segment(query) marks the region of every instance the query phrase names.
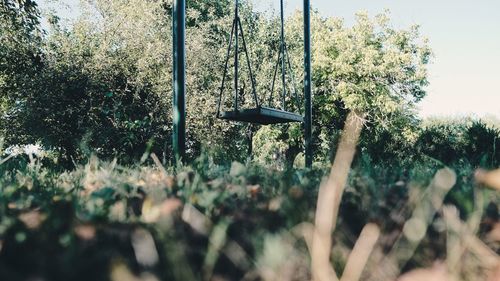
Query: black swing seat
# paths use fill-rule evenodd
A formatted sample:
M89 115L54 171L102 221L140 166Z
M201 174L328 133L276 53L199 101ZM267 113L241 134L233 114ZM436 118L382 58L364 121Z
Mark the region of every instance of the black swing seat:
M235 121L253 123L264 125L277 124L281 123L302 122L305 120L301 115L277 109L265 107L257 107L259 108L244 109L237 111L229 111L223 112L219 118L231 121Z

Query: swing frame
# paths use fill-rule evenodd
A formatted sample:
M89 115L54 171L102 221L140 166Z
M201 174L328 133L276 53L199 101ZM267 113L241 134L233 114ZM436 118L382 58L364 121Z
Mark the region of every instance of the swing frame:
M173 22L172 28L173 44L172 61L173 73L172 82L173 96L172 100L173 104L173 125L172 140L173 144L174 164L186 161L185 157L186 153L186 105L185 101L186 89L186 66L185 62L186 52L185 45L186 17L186 0L173 0L172 14ZM312 123L312 91L311 42L311 19L310 0L303 0L304 26L304 78L303 82L304 98L304 120L303 124L304 128L305 162L307 168L312 168L313 158ZM220 109L217 114L220 115Z
M300 107L293 74L284 35L284 13L283 0L281 0L281 27L280 50L277 63L275 68L269 100L269 107L261 106L257 96L254 76L251 65L243 29L239 15L239 1L235 0L235 17L233 21L229 44L225 61L224 72L217 105L217 118L231 121L242 122L265 125L286 123L299 122L304 122L304 117L297 113L286 111L286 97L287 93L286 76L286 65L290 68L291 77L293 81L294 90L297 106L300 110ZM240 109L239 106L239 53L239 33L241 33L243 47L246 57L246 61L249 72L255 108ZM235 43L234 66L234 95L233 110L221 112L224 88L226 82L231 50L234 38ZM276 79L280 62L281 66L283 91L281 96L282 102L282 109L272 108L272 105Z

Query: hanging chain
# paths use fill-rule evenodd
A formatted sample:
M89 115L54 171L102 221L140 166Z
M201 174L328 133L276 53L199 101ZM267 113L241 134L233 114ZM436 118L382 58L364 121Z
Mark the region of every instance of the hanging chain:
M257 95L255 79L251 65L250 58L246 42L242 25L241 20L239 16L239 1L237 0L235 2L235 17L233 21L231 32L229 45L227 51L222 82L220 89L218 102L217 107L217 117L221 117L221 111L223 95L228 72L230 55L234 37L235 43L234 66L234 110L236 113L239 109L239 37L241 32L243 47L245 54L251 82L253 96L256 107L258 108L260 107L260 103Z

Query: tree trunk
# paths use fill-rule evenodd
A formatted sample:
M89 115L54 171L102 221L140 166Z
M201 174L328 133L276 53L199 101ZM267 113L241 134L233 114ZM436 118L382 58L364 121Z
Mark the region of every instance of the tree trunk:
M338 279L331 265L330 258L330 254L332 246L331 235L335 228L341 200L344 189L347 182L350 169L353 160L364 123L363 115L352 111L348 114L332 167L328 179L322 183L319 192L315 220L315 227L313 237L312 254L312 267L313 279L316 281L329 281Z
M288 149L287 149L285 153L286 159L286 165L288 169L293 168L295 159L300 152L302 151L302 146L301 148L300 144L294 143L292 144L290 144Z
M254 129L253 125L249 125L247 129L246 135L247 135L248 144L248 148L247 153L249 159L252 159L253 149L253 145Z

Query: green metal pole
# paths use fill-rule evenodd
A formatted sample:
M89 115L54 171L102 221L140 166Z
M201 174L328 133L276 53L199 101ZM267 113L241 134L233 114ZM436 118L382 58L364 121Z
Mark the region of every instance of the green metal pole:
M239 84L239 29L240 20L239 15L239 1L237 0L235 2L235 18L236 22L235 31L235 47L234 68L234 111L237 112L238 110L238 106Z
M185 18L186 4L185 0L174 0L173 5L173 141L174 163L185 160L186 140L186 109L185 94L186 90L185 81L185 30Z
M281 55L282 80L282 84L283 88L282 93L282 107L283 111L287 111L286 104L286 94L287 96L286 87L286 76L285 55L285 46L284 15L284 0L280 0L281 16L281 45L280 49Z
M312 139L312 84L311 49L311 30L310 23L311 25L310 6L310 0L304 0L304 84L305 106L305 116L304 120L305 138L305 161L306 167L311 168L313 162Z

